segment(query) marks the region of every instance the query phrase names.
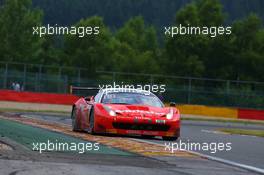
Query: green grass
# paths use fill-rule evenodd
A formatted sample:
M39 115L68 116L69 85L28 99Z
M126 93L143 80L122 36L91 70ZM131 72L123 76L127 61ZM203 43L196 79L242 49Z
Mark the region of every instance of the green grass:
M99 144L99 149L94 149L90 146L88 151L86 144L94 146L95 142L83 140L69 135L57 132L52 131L45 129L32 126L4 119L0 119L0 137L6 137L24 146L30 150L34 149L33 148L33 144L39 143L47 147L48 143L53 143L53 151L58 152L74 152L78 154L80 153L78 151L89 153L102 154L110 154L124 156L131 156L135 154L124 151L101 144ZM70 148L70 145L79 145L73 150L69 149L65 149L63 147L59 146L64 149L59 150L56 150L54 146L60 143L68 145L65 148Z
M218 131L219 131L231 134L247 135L262 137L264 137L264 130L252 130L236 129L218 129Z
M247 125L248 124L260 125L264 125L264 121L248 120L231 119L215 118L209 118L193 117L182 117L181 120L190 121L202 121L215 122L230 123L238 123Z

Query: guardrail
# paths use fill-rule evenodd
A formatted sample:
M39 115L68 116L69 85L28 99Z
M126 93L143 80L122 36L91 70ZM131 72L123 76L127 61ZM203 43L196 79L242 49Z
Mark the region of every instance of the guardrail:
M201 116L214 117L226 118L233 119L238 119L259 120L264 120L264 110L258 110L246 109L236 108L218 107L199 105L184 105L178 104L177 107L179 109L181 114L188 114ZM71 105L74 104L79 98L80 97L74 95L68 94L41 93L31 92L19 92L8 90L0 90L0 101L9 101L18 102L35 103L42 104L40 103L49 104Z
M91 73L88 69L62 66L54 66L31 64L0 62L0 89L11 89L12 83L17 81L25 91L38 92L61 93L68 93L70 85L77 86L87 86L98 87L98 85L107 84L112 84L113 82L127 84L166 84L166 93L163 94L165 101L173 101L182 104L194 104L214 106L225 106L247 108L264 109L264 82L228 80L191 77L171 76L155 74L145 74L133 73L115 72L99 71Z

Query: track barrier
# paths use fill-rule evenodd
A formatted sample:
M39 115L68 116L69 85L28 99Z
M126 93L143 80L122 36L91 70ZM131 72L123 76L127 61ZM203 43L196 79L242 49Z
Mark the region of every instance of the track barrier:
M69 94L62 94L48 93L44 93L26 92L20 92L9 90L0 90L0 101L8 101L21 102L36 103L55 104L67 105L71 105L76 101L77 101L79 97Z
M177 107L180 111L182 114L201 115L199 116L217 117L235 119L261 120L264 120L264 110L246 109L237 108L219 107L215 107L200 105L184 105L178 104ZM20 92L9 90L0 90L0 101L12 101L16 102L37 103L52 104L71 105L76 101L77 101L79 97L75 95L69 94L42 93L28 92Z

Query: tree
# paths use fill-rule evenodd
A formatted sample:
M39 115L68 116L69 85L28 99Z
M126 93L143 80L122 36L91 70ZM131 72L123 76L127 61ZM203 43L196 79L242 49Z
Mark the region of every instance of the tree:
M211 43L208 59L205 63L206 67L207 67L205 75L210 75L214 78L232 79L243 80L247 80L264 81L263 76L264 56L263 52L264 44L264 31L262 27L261 20L255 15L251 15L246 18L242 20L234 22L232 26L232 33L229 37L225 36L218 37Z
M219 35L214 38L202 35L197 35L179 36L167 39L166 46L166 54L168 59L165 63L168 72L173 72L178 75L195 76L201 76L215 78L249 80L256 80L263 81L263 76L264 54L263 56L264 40L262 21L255 15L251 15L243 20L234 22L232 26L232 35ZM199 0L187 5L176 14L176 25L180 24L194 26L208 26L220 26L224 24L224 20L226 15L222 13L222 5L216 0Z
M92 34L93 35L85 35L83 38L78 36L78 34L74 35L65 35L64 51L67 56L63 61L68 65L86 68L88 68L90 75L94 74L96 70L101 70L106 68L111 65L111 55L113 51L113 47L111 45L112 41L112 35L108 28L105 25L101 17L94 16L90 18L80 20L75 26L77 27L99 27L100 33L96 35Z
M134 17L124 24L124 26L117 31L116 36L116 50L113 56L114 61L116 66L115 69L126 72L154 73L159 73L158 56L158 43L155 30L153 26L146 26L142 17Z
M209 36L203 35L196 35L179 35L173 38L167 38L165 48L165 56L166 58L164 66L166 68L166 72L168 73L172 72L177 75L192 76L203 76L205 71L205 62L208 61L208 54L210 50L210 45L213 39ZM222 7L221 3L217 0L197 0L187 5L183 8L178 11L176 15L175 24L177 26L182 25L187 27L188 26L201 27L205 26L209 27L218 26L222 24L224 20L224 15L222 12Z
M2 60L7 61L32 62L37 62L38 57L42 50L41 46L44 40L33 34L33 27L41 25L42 13L40 10L32 9L31 0L6 0L3 6L0 10L0 36L1 40L0 45L0 56Z
M234 47L234 58L235 62L234 63L234 75L236 79L251 80L255 80L264 81L264 66L264 30L262 24L261 19L256 16L252 14L243 20L235 22L233 25L233 34L232 43Z
M39 64L48 65L54 65L56 66L61 65L65 65L65 55L63 51L63 40L64 38L60 36L55 36L49 35L44 37L44 41L42 45L42 51L40 55L39 56L38 62Z

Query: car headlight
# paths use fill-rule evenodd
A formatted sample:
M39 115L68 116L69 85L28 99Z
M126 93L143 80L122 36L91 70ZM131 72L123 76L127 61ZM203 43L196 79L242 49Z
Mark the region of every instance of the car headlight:
M112 110L110 110L109 113L110 116L116 116L116 112Z
M166 118L170 120L171 119L173 118L173 109L170 109L170 111L166 116Z
M116 117L116 112L108 106L103 106L105 110L109 113L109 115L114 117L115 115Z

